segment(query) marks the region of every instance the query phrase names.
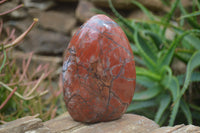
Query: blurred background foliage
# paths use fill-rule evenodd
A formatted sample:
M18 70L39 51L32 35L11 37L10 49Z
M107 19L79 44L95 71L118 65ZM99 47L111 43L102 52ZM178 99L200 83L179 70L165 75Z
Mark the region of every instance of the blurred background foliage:
M0 53L1 51L0 60L0 125L5 123L25 116L30 115L37 117L40 117L43 121L48 120L53 118L58 115L63 113L65 110L62 97L61 95L62 91L62 83L61 76L58 78L56 86L52 84L53 80L52 75L55 70L51 68L50 64L39 64L30 70L32 66L31 65L31 61L33 56L33 52L29 53L26 53L24 58L20 60L15 58L13 54L13 48L21 42L24 38L32 29L36 24L39 19L35 18L32 23L20 36L16 37L14 28L3 28L3 19L0 19ZM24 6L22 4L0 14L0 17L4 16ZM5 0L1 0L0 4L6 2ZM5 31L6 35L4 37L3 34Z
M192 0L192 6L189 10L182 5L181 0L168 1L160 0L169 10L161 15L152 11L136 0L131 0L131 5L135 6L146 15L145 19L131 19L126 17L126 13L116 10L116 2L114 6L111 0L109 0L109 9L101 10L93 8L93 12L106 14L115 20L123 29L129 40L135 57L137 80L136 91L132 102L127 111L129 113L133 113L143 115L155 121L160 125L190 124L200 125L200 68L200 18L200 0ZM37 22L35 18L33 22L18 38L15 34L15 28L3 28L3 16L23 6L24 5L20 5L6 12L1 13L0 24L0 84L0 124L25 116L30 115L38 116L45 121L63 113L66 111L62 95L62 83L61 76L57 73L55 77L56 69L47 63L43 63L35 65L30 64L34 56L33 52L25 54L23 59L19 60L13 57L13 48L20 44L24 38ZM178 63L184 64L185 68L180 68ZM0 4L4 2L6 0L1 0ZM80 25L80 22L74 22ZM53 31L51 28L47 30Z
M172 4L166 3L170 7L170 11L165 15L161 17L154 14L137 1L132 1L132 3L140 8L146 15L148 19L146 20L125 19L114 7L111 0L109 0L110 7L117 18L115 19L124 30L130 42L135 55L136 67L136 81L140 86L136 89L140 88L140 90L136 90L132 103L126 112L137 113L146 116L154 120L160 125L171 125L184 123L187 124L192 124L200 125L200 105L199 101L200 91L200 66L200 32L199 28L200 0L193 0L193 6L190 12L185 9L179 0L175 0ZM180 73L178 73L172 69L172 63L176 63L177 60L186 64L186 70ZM175 12L178 8L181 12L179 16L176 16ZM170 38L167 33L170 31Z

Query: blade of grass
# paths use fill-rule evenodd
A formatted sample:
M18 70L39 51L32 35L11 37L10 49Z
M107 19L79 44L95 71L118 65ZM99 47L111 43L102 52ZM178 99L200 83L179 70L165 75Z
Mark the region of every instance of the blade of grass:
M31 30L38 21L38 20L39 19L35 18L34 17L33 22L24 33L23 33L12 42L8 44L5 45L4 48L5 49L12 47L13 47L23 40L23 39ZM0 47L0 50L2 50L2 47Z
M33 53L32 51L29 55L29 57L26 63L25 64L25 59L23 60L24 64L23 62L24 65L22 66L23 70L23 72L18 82L21 82L25 76L28 70L28 68L30 65L31 60L33 55Z
M197 22L191 17L186 17L186 19L188 22L193 28L200 29L200 25L197 23L199 22ZM182 4L179 4L179 7L183 15L187 15L188 13L185 9Z
M0 106L0 110L3 108L13 95L17 89L17 87L15 87L11 93L10 93L6 99Z
M1 36L3 28L3 20L1 18L0 23L0 36Z
M96 13L99 14L103 14L111 18L111 16L107 13L100 9L94 8L92 8L91 11Z
M132 1L131 2L139 7L146 15L150 20L155 20L154 17L154 15L146 8L141 4L138 2L134 0Z
M197 0L196 3L199 10L200 10L200 0Z
M7 1L8 0L1 0L0 3L1 4Z
M170 6L170 1L162 0L161 0L163 4L168 5L166 6Z
M109 4L110 7L112 11L115 15L116 16L120 19L120 21L124 23L131 32L134 33L134 27L128 23L126 19L121 16L114 7L111 0L108 0Z
M22 95L15 91L14 94L20 98L20 99L25 100L30 100L38 96L41 96L46 94L47 92L48 94L48 90L47 90L43 92L38 95L27 97L22 96ZM6 89L11 92L14 90L2 82L0 80L0 85L6 88Z
M29 100L33 98L31 97L27 97L29 98L24 97L20 94L18 92L14 92L15 95L24 100ZM11 92L14 90L2 82L0 80L0 85L4 87Z
M32 88L26 96L27 97L31 95L37 88L43 79L44 77L44 72L38 80L34 87Z
M171 61L174 54L175 49L180 42L183 38L184 37L189 34L192 33L200 33L200 30L189 30L184 32L173 41L170 47L167 51L161 58L160 60L159 58L159 65L158 65L160 68L165 65L168 66L169 66Z
M3 52L4 58L3 56L3 61L0 68L0 74L5 65L7 57L6 56L6 52L3 48Z
M192 12L195 12L196 10L196 0L192 0ZM194 21L197 21L197 18L195 17L196 18L192 17L196 20Z
M176 0L172 5L172 7L170 11L167 15L165 19L166 20L162 20L164 21L168 24L170 21L175 11L175 10L180 2L180 0ZM161 35L164 36L167 28L168 26L167 24L165 27L164 25L163 31L162 29Z
M183 19L192 17L200 15L200 11L196 11L182 16L179 18L177 19Z
M151 21L154 21L155 20L155 16L145 7L141 4L135 0L131 1L131 2L139 7L146 15ZM153 23L152 24L150 27L151 30L154 31L159 31L160 29L160 27Z
M9 10L2 13L0 13L0 16L2 16L12 12L15 10L16 10L24 6L24 4L22 4L18 5L18 6L14 8Z

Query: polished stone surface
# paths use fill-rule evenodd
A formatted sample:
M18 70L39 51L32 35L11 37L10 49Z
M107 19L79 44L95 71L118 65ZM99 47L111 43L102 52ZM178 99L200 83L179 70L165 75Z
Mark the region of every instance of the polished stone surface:
M89 123L114 120L119 118L126 110L129 104L131 103L135 88L135 78L136 78L134 57L128 40L125 34L118 24L105 15L96 15L89 20L75 33L70 42L66 51L65 52L63 68L64 95L64 99L68 110L70 114L74 120Z

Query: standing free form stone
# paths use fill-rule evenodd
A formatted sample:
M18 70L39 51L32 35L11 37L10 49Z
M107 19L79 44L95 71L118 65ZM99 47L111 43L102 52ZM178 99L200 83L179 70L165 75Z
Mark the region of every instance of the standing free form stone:
M63 68L64 98L65 103L67 107L69 113L74 120L82 122L91 123L97 122L114 120L120 118L127 108L130 103L131 103L135 88L135 78L136 78L134 57L128 40L126 36L118 24L105 15L96 15L91 18L84 24L80 28L74 35L71 40L66 51L65 51Z

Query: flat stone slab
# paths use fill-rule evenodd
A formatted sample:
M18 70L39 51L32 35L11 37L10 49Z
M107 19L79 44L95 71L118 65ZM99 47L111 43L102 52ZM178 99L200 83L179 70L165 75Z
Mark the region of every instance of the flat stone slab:
M173 127L163 127L156 129L152 132L150 133L200 133L200 127L192 125L188 125L180 124L182 125L177 125Z
M148 133L159 127L155 122L142 116L131 114L127 114L123 115L120 119L114 121L97 123L95 124L86 124L78 122L76 122L70 117L68 113L64 114L64 115L59 117L59 118L48 121L44 123L45 126L49 128L53 131L55 132L70 133L108 133L106 132L113 133L134 133Z
M23 133L27 131L33 130L38 128L43 127L43 125L42 120L38 118L34 118L33 116L28 116L26 117L12 121L7 123L3 125L0 125L0 133Z
M173 127L160 127L153 121L145 117L139 115L129 114L124 114L120 119L113 121L107 122L103 122L92 124L86 124L74 121L67 112L62 115L54 119L44 122L43 123L41 119L33 117L34 116L29 116L15 120L16 121L9 122L3 125L0 125L0 133L200 133L200 127L192 125L177 125Z

